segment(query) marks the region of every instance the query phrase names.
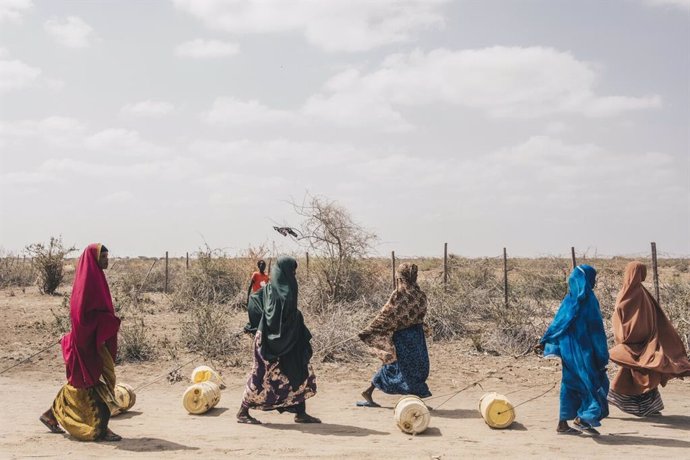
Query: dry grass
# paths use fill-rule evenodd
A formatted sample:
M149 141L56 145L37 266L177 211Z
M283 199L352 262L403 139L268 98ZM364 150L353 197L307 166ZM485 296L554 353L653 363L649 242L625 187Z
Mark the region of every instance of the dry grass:
M108 272L115 305L122 319L122 354L125 359L149 359L167 355L174 357L185 350L225 361L228 365L239 364L246 353L236 326L229 319L244 311L246 304L246 291L255 260L248 258L232 258L206 249L193 259L187 271L184 259L170 259L169 295L152 294L164 286L163 262L159 261L150 269L154 259L117 259ZM503 261L499 258L470 259L450 256L448 284L443 285L442 260L430 258L409 261L419 264L420 285L430 299L427 320L434 341L443 341L470 338L477 350L497 354L518 355L535 343L547 327L567 290L566 280L570 270L570 260L557 258L509 259L509 303L505 306L503 286ZM310 259L310 271L306 270L306 259L298 259L299 300L307 324L312 332L315 357L323 361L354 361L367 353L355 337L387 300L391 291L391 263L384 259L362 259L351 267L347 277L353 281L348 300L332 301L318 271L318 260ZM690 335L690 272L687 259L663 259L659 262L661 282L661 305L678 330L687 346ZM598 270L595 292L600 302L607 332L611 330L610 320L625 265L631 260L617 257L610 259L582 259L579 263L588 263ZM156 338L149 326L157 321L154 315L166 313L180 334ZM49 327L58 334L69 330L69 304L66 296L62 306L52 310L54 319ZM26 282L26 276L7 274L17 269L5 258L0 260L0 279L18 286ZM65 270L68 280L74 261L66 261ZM648 279L647 288L653 293L653 284ZM261 252L266 261L272 260Z

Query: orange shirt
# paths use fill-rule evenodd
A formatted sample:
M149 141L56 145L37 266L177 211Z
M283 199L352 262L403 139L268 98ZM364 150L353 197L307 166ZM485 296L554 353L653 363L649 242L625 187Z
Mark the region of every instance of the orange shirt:
M255 293L268 283L269 277L267 274L263 274L259 272L254 272L251 277L252 293Z

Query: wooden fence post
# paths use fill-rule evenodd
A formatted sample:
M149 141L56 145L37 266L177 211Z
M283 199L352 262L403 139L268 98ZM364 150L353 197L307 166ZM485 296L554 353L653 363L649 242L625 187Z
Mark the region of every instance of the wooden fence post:
M396 280L396 272L395 274L396 269L396 265L395 252L393 251L391 252L392 266L392 281L393 289L396 289L397 285Z
M164 292L166 293L168 292L169 276L169 270L168 251L166 251L165 254L165 279Z
M310 253L306 252L306 271L308 275L309 273L309 269L310 263L309 254Z
M652 261L653 279L654 283L655 295L658 303L660 304L659 276L658 275L657 252L656 243L651 241Z
M190 269L189 268L189 254L190 253L186 252L186 270Z
M447 285L448 277L448 242L444 243L444 255L443 276L443 281L444 285Z
M575 253L575 248L573 247L571 247L571 252L572 268L575 269L577 265Z
M507 257L507 251L505 247L503 249L503 261L504 283L504 303L506 308L508 308L509 304L508 281Z

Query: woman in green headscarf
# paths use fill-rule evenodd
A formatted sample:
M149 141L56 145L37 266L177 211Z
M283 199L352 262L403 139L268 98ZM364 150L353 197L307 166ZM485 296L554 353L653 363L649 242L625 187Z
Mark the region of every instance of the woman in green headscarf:
M296 277L297 262L293 257L281 256L272 270L270 282L258 291L250 296L248 304L249 321L244 331L255 335L254 344L254 364L246 385L242 403L237 416L238 423L261 424L258 420L249 415L249 409L287 411L295 414L295 423L320 423L319 419L306 414L305 400L316 394L316 382L314 372L310 365L312 350L310 343L311 335L297 306L298 288Z

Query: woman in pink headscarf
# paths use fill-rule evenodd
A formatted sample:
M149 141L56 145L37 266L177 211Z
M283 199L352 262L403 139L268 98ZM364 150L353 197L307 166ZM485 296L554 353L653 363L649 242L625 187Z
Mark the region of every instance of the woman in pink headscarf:
M60 425L77 439L84 441L118 441L122 438L109 430L110 409L107 403L111 398L115 384L114 361L117 351L117 335L121 321L115 314L109 289L104 272L108 265L108 250L102 244L90 244L78 260L70 302L71 331L60 340L66 367L67 382L58 393L51 408L40 416L40 421L54 433L64 433Z

